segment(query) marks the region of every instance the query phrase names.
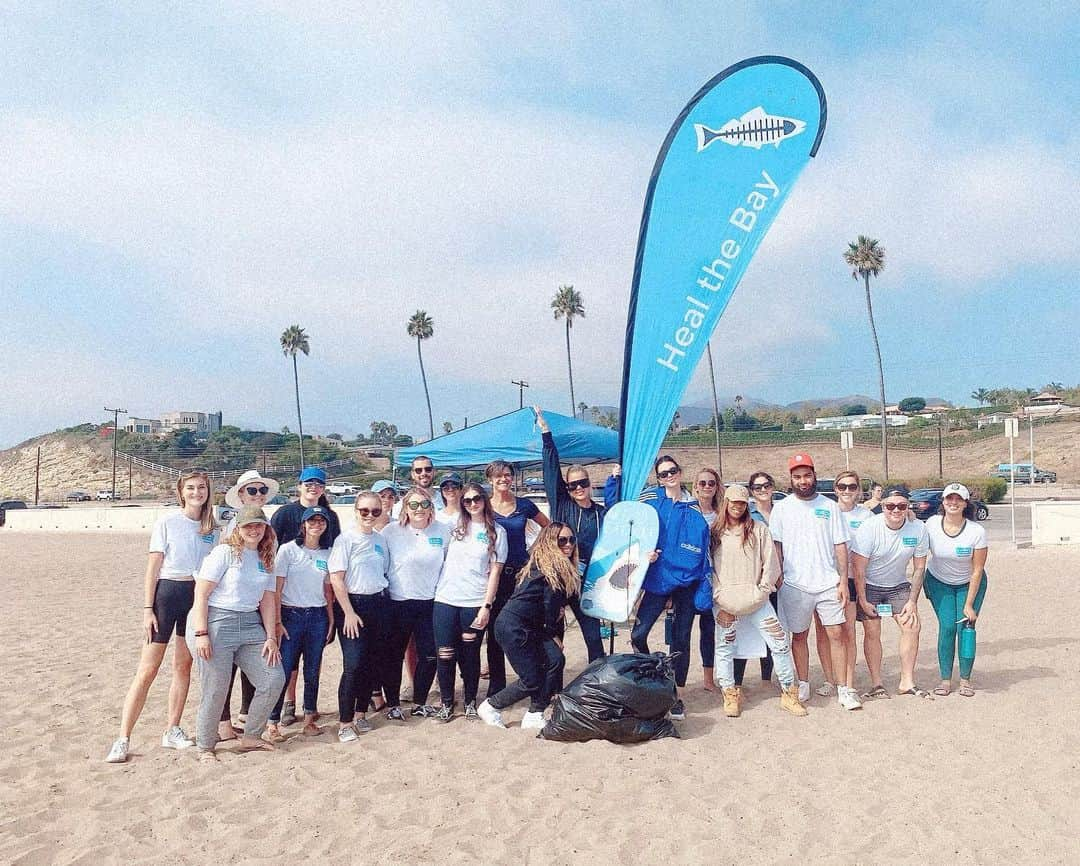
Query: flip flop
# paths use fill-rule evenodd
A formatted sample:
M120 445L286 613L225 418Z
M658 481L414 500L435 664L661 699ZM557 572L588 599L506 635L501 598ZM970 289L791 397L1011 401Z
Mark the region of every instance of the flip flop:
M914 686L906 690L898 691L897 696L917 696L924 699L933 700L933 695L929 692L916 686Z
M933 693L938 696L947 696L951 693L951 689L947 687L940 685L934 689Z
M891 699L891 695L887 691L884 686L879 684L874 686L874 687L862 695L862 699L871 699L882 698Z
M969 685L964 685L959 687L959 695L966 697L972 697L975 695L975 691L973 687Z

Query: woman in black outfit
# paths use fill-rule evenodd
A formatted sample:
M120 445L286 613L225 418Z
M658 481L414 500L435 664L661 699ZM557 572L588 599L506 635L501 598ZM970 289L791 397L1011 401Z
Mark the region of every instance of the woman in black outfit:
M544 711L550 702L552 683L557 681L565 661L558 633L565 605L580 589L576 538L571 527L556 520L542 529L519 576L517 585L495 625L499 641L519 677L518 681L492 695L477 708L480 718L489 725L506 728L500 712L528 696L530 705L522 720L522 729L541 729L544 725Z

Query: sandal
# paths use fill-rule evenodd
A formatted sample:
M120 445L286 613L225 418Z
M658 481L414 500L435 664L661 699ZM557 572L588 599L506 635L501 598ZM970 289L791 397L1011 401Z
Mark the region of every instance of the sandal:
M922 699L933 700L933 695L929 692L916 686L912 686L911 688L897 692L897 695L906 696L916 696L922 698Z
M204 750L200 749L198 755L199 762L205 764L215 764L220 762L215 751L211 750Z
M873 686L870 690L860 696L864 700L882 698L891 699L891 696L883 685L879 684Z
M933 693L938 696L947 696L951 693L951 689L948 686L940 685L934 689Z
M972 697L975 695L975 691L973 687L969 685L961 685L958 691L961 696L968 697Z

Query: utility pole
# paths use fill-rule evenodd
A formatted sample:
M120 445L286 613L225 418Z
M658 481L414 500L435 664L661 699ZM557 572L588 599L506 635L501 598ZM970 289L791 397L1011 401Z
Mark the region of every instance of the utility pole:
M523 393L524 389L529 387L528 383L522 380L522 381L511 380L511 384L519 386L519 409L523 407Z
M939 414L937 428L938 461L938 477L943 479L943 464L942 441L942 429L941 418Z
M128 495L129 502L132 498L132 473L133 475L132 457L130 453L128 456L128 488L129 486Z
M39 494L40 486L39 488L40 471L41 449L39 445L37 449L35 475L35 483L34 504L36 508L39 503Z
M116 469L117 447L118 425L118 415L122 413L127 415L127 410L120 408L111 408L105 407L103 411L114 413L113 449L112 470L112 500L115 501L116 495Z

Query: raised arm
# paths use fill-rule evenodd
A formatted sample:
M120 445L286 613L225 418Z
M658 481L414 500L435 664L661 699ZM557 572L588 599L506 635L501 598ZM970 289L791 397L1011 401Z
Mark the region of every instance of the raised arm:
M561 471L558 451L548 424L539 406L533 406L537 425L541 432L543 445L542 454L542 464L545 493L547 497L551 514L555 515L560 504L566 500L569 496Z

